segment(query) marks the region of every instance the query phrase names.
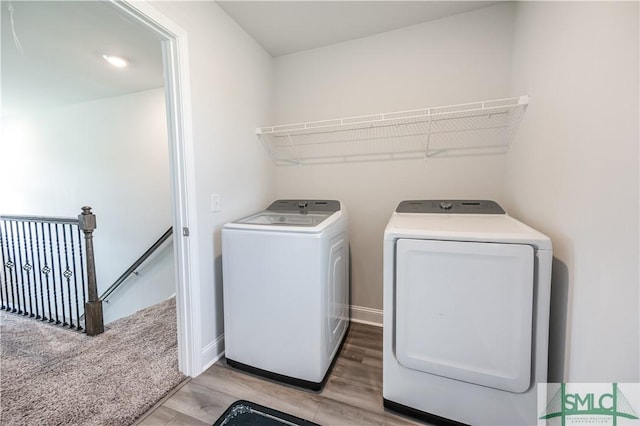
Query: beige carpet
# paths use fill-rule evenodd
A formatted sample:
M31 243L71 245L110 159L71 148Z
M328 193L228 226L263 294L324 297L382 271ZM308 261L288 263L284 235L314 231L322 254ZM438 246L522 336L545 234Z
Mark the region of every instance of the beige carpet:
M129 425L185 378L177 369L177 344L175 298L166 301L109 324L107 331L99 336L91 337L0 311L0 425Z

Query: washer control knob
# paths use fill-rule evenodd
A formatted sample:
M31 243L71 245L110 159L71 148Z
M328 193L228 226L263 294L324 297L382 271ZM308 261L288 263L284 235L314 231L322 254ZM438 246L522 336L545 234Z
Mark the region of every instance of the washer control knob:
M454 205L450 202L443 201L442 203L441 201L439 205L441 209L448 210L452 208L453 206Z

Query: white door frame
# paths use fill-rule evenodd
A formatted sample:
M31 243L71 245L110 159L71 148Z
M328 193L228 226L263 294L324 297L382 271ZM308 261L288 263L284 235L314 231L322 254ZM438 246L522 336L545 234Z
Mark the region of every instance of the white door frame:
M201 373L202 365L202 354L199 294L200 290L197 238L188 235L197 235L197 227L193 144L187 32L147 3L134 0L125 0L121 1L109 0L110 4L154 33L161 40L163 56L164 85L169 145L170 171L172 191L175 264L177 285L176 291L178 348L179 370L187 376L194 376Z

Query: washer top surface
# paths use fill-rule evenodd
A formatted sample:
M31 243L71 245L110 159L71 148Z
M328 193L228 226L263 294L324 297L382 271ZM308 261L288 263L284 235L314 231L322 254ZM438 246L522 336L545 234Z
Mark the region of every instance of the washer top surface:
M308 213L306 214L271 211L267 210L239 220L235 223L261 225L288 226L294 226L313 227L318 225L330 216L332 213Z
M401 202L386 226L384 239L394 241L400 238L457 241L506 243L531 245L540 250L552 250L551 241L548 237L506 214L502 208L494 202L480 201L479 204L465 205L461 203L479 203L474 200L467 201L457 200L413 200ZM452 203L452 208L442 208L440 203ZM458 212L453 208L457 206L466 210L462 212ZM406 211L410 208L412 212Z
M227 224L223 227L229 229L242 229L264 231L318 233L335 223L344 216L340 201L333 200L308 200L297 199L293 200L278 200L274 202L265 210L252 215Z

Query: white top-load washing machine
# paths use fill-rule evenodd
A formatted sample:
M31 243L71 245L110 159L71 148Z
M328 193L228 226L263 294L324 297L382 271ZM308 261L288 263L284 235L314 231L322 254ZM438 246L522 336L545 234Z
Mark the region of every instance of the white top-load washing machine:
M338 200L277 200L264 211L225 225L222 231L223 293L224 305L225 353L228 364L239 369L314 390L321 389L331 364L337 353L344 338L349 324L349 245L347 211Z
M477 425L532 425L537 423L537 383L547 382L547 364L552 246L549 238L509 216L496 202L469 200L415 200L400 203L387 225L384 236L384 277L383 388L384 406L436 423L456 422Z

